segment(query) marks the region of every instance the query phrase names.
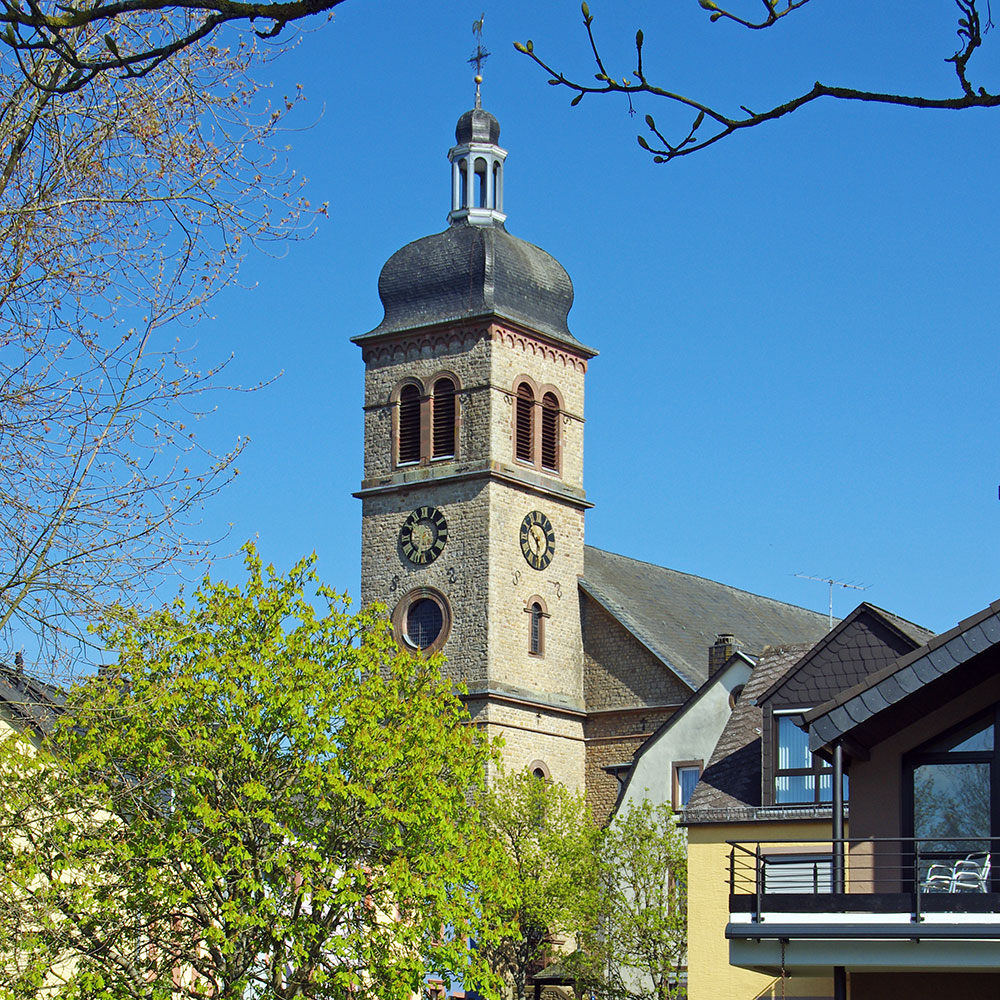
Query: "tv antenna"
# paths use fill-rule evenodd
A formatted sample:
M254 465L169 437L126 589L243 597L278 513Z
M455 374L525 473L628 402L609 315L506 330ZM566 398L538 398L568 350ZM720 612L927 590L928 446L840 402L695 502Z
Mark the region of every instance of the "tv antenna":
M834 618L833 613L833 587L838 586L847 589L851 589L862 591L869 589L869 585L859 585L826 577L818 577L800 573L795 573L795 577L826 583L829 587L829 627L832 631Z

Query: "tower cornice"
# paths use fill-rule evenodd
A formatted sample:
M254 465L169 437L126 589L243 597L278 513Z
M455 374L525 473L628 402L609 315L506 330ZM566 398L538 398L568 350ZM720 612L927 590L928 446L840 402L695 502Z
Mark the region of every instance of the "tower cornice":
M589 360L599 352L575 340L571 342L494 315L484 315L481 322L438 322L412 328L407 330L369 333L352 338L352 342L362 348L364 364L414 360L443 347L465 349L477 340L487 339L534 354L543 353L551 360L584 373Z
M585 493L556 480L552 480L529 469L522 469L494 462L468 463L460 469L445 471L438 467L424 467L407 469L380 480L363 482L361 489L351 494L358 499L425 489L429 486L437 486L473 480L491 480L517 486L524 491L544 498L553 499L581 510L590 509L595 505L586 499Z

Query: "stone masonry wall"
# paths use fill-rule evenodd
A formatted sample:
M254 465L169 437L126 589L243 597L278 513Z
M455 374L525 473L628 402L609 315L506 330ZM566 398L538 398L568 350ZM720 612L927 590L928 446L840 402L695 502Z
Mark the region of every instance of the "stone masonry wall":
M617 800L619 789L618 779L605 771L605 767L628 763L650 735L672 716L677 709L671 707L658 709L644 709L640 712L632 711L602 713L588 716L585 726L586 746L586 792L588 802L597 820L602 823L606 822Z
M602 607L581 592L580 598L584 641L584 682L587 711L647 706L679 705L693 693L688 687Z

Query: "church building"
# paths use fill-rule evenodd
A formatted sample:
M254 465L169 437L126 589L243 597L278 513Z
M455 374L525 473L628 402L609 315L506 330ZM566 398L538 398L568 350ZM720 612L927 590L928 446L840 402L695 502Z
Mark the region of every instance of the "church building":
M599 817L607 817L619 793L619 778L644 740L681 708L737 650L751 658L771 643L817 641L828 629L823 615L584 545L587 499L583 478L585 375L597 352L576 339L567 325L574 289L565 269L549 253L507 232L503 198L506 161L497 118L481 108L478 93L475 108L461 115L449 154L451 195L447 229L403 246L383 267L378 286L385 317L375 329L353 339L363 351L365 370L362 506L362 603L385 603L400 645L423 653L444 652L448 674L468 687L467 706L474 721L505 740L505 763L585 791Z

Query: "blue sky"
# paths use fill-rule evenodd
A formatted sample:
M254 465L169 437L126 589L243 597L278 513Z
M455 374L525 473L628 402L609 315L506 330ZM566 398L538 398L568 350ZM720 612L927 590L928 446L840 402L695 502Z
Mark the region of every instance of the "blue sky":
M826 101L666 166L655 166L635 142L647 111L667 126L669 108L641 100L632 119L623 100L585 99L577 108L510 44L527 38L569 76L593 74L577 2L511 0L486 11L484 104L501 122L509 232L544 247L565 265L577 290L569 328L600 353L587 373L585 485L595 508L587 514L588 543L825 612L828 588L797 573L869 585L865 593L837 588L834 611L844 614L864 599L940 631L999 597L997 418L998 111L926 112ZM240 283L214 300L213 318L188 332L204 361L236 353L230 375L244 384L283 374L260 393L223 395L207 432L210 440L250 436L239 479L204 512L207 532L233 523L220 554L255 536L265 558L282 566L315 549L324 580L355 595L359 592L360 514L362 362L350 339L381 321L377 274L397 247L445 227L450 195L447 155L457 117L473 103L471 26L482 5L347 1L332 20L302 35L299 46L262 70L280 96L301 82L308 99L288 139L290 164L309 180L308 197L331 206L315 237L274 259L250 253ZM645 29L645 66L652 80L736 112L808 90L813 81L945 96L958 92L946 57L956 49L956 10L947 0L918 5L815 1L765 33L710 22L695 0L614 4L594 0L591 13L616 77L631 71L635 27ZM997 88L1000 41L990 35L973 64L973 80ZM217 575L238 576L237 565L220 563Z

